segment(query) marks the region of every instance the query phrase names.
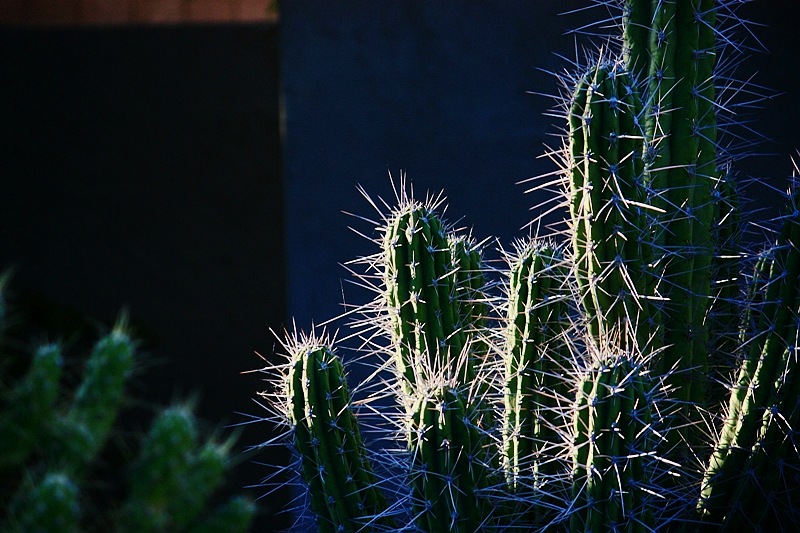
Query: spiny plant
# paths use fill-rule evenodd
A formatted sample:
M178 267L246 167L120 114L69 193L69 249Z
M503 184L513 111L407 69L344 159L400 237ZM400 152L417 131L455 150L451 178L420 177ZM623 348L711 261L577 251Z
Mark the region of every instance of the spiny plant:
M0 531L12 533L107 531L128 532L158 532L247 531L254 517L254 503L235 495L217 509L210 508L211 498L220 487L232 462L232 438L198 438L198 423L189 403L173 405L158 411L149 431L138 443L117 424L126 399L126 384L137 364L136 345L124 317L94 345L76 389L70 390L64 383L64 347L57 343L44 343L35 349L20 377L0 375L0 471ZM138 452L121 472L108 472L104 462L115 455L105 453L111 441L124 440ZM3 346L2 371L17 358L17 350ZM2 314L5 319L5 301L0 293ZM225 524L209 530L209 524Z
M799 388L796 372L800 325L800 199L795 179L789 185L787 212L774 221L777 237L762 251L744 248L743 185L732 168L738 149L725 141L733 99L724 91L744 88L729 77L735 70L727 27L740 25L733 0L594 0L593 4L613 11L620 30L572 74L561 77L562 145L549 154L560 166L555 182L542 177L533 189L560 189L566 230L517 242L500 269L487 267L485 244L470 243L468 233L445 222L442 195L418 201L402 178L392 204L367 198L381 216L374 224L376 253L351 263L361 285L373 290L376 298L355 311L346 339L358 342L352 363L372 367L350 398L342 371L335 370L343 400L334 418L329 414L332 395L314 396L297 380L298 356L293 354L285 364L265 368L279 383L269 408L288 431L270 442L288 443L296 451L312 514L320 531L535 531L606 532L794 531L800 517ZM356 435L356 419L382 437L370 451L360 442L321 467L320 443L339 434ZM378 491L385 488L381 506L362 507L348 523L337 523L330 514ZM322 353L340 370L331 342L283 342L288 352ZM368 475L340 474L338 496L326 491L330 472L347 466L367 473L367 455L377 468ZM324 433L313 435L309 428L322 422Z

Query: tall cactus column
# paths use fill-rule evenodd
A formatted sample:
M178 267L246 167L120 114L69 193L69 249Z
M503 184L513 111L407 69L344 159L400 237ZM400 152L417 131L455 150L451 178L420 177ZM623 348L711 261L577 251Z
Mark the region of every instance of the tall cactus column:
M638 338L644 347L658 331L657 315L652 299L656 291L655 278L649 271L653 255L648 228L648 218L653 216L645 202L645 184L647 178L642 158L644 134L640 124L642 105L635 82L619 63L600 62L579 80L571 102L569 147L570 211L572 223L572 240L577 280L591 336L598 342L616 331Z
M519 245L516 255L511 259L506 328L504 402L504 460L507 479L513 490L534 471L545 478L558 472L560 465L548 464L546 457L560 441L558 430L562 425L558 407L569 392L566 378L569 350L565 336L569 327L569 305L565 300L568 271L559 247L551 243L533 241Z
M410 411L410 427L408 433L408 445L411 456L410 482L412 487L412 509L415 522L420 529L429 533L451 532L468 533L490 528L493 519L491 509L485 493L490 487L492 475L489 466L493 460L488 436L477 427L468 396L460 388L444 384L419 395Z
M657 221L654 243L663 251L661 269L663 274L662 293L669 300L665 307L665 343L668 347L660 365L662 371L679 370L673 381L682 400L698 405L704 404L708 333L705 321L709 303L713 249L711 237L713 210L711 192L718 177L716 166L717 153L714 72L716 62L715 41L716 9L714 0L627 0L625 6L624 51L630 67L637 76L646 81L645 108L646 161L649 167L651 203L662 212Z
M561 247L548 241L527 240L517 243L515 253L509 257L509 273L505 348L503 354L505 365L503 427L503 465L508 486L517 499L538 500L547 502L531 513L524 509L519 521L531 526L545 524L554 517L552 510L560 505L558 489L564 466L560 459L562 446L566 444L562 429L566 424L563 408L569 395L570 351L566 337L571 327L568 282L569 271Z
M754 336L749 342L747 356L742 362L736 383L731 392L725 423L705 474L699 508L707 521L732 523L753 519L759 522L792 523L787 517L800 502L794 478L798 473L797 430L800 425L800 379L797 368L798 333L800 328L800 196L796 191L793 201L793 210L785 217L781 234L776 247L759 261L756 274L757 282L763 289L763 305L757 318Z

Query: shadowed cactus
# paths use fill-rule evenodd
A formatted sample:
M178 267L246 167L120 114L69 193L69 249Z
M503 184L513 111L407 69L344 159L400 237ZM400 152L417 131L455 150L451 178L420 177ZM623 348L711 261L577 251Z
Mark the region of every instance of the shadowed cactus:
M705 475L700 503L701 512L710 522L752 520L754 525L769 523L778 530L777 516L767 510L777 508L788 512L800 499L800 493L791 488L800 472L796 446L797 430L800 426L800 380L796 375L800 321L800 218L798 195L796 190L790 204L794 207L784 218L782 230L776 246L758 261L756 279L763 299L756 324L729 401L726 420ZM766 513L772 522L762 519Z
M86 361L82 376L74 392L66 390L61 376L63 363L62 347L58 343L44 344L35 349L27 370L18 380L0 381L0 469L0 499L8 503L0 509L0 531L11 533L88 532L100 531L135 532L180 532L201 531L205 521L224 516L235 518L224 530L234 533L247 531L255 514L255 506L245 499L232 500L218 511L205 512L210 497L219 489L230 466L232 440L199 442L196 419L188 406L168 407L159 412L149 435L142 439L138 459L130 472L124 466L110 476L107 464L109 447L116 451L118 438L133 444L130 432L119 430L118 419L126 399L126 383L136 365L136 342L132 339L125 320L121 320L97 342ZM126 487L118 486L123 478Z

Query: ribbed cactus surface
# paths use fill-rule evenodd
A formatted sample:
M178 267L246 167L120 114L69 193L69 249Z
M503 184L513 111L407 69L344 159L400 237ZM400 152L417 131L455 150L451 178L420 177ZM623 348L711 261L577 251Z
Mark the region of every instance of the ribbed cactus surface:
M659 367L664 374L676 368L672 384L683 400L699 405L705 402L705 385L708 363L708 327L705 320L711 291L711 262L714 250L712 239L714 208L711 194L717 180L717 136L714 71L716 63L716 2L712 0L626 0L624 4L624 51L630 70L645 86L643 123L646 142L645 157L649 172L648 187L649 203L658 209L653 225L653 241L658 253L658 274L662 279L661 292L664 297L665 350Z
M590 369L579 383L573 417L573 454L572 497L569 523L571 532L644 532L653 530L655 497L660 493L650 477L648 462L654 451L656 434L653 430L652 387L638 364L624 354L600 360Z
M558 476L563 466L556 459L559 447L563 444L563 414L561 407L569 396L568 369L570 353L567 336L571 325L569 303L568 268L560 246L548 241L523 241L510 258L505 349L503 354L505 370L504 382L503 457L507 481L514 490L525 490L525 485L532 482L531 489L547 484L550 476Z
M469 397L462 391L446 385L441 387L436 387L419 396L411 409L408 433L408 448L411 456L410 473L410 482L412 489L412 511L417 527L429 533L452 532L470 533L491 527L492 515L486 492L491 482L489 439L476 425L474 409L470 405Z
M386 510L386 502L376 483L354 414L343 366L327 341L311 337L297 340L288 347L292 353L287 381L289 405L286 413L293 430L293 445L300 457L302 477L307 486L311 507L317 518L319 531L354 532L366 523L386 521L377 517Z
M648 273L652 259L650 214L645 203L647 178L643 161L644 131L640 123L643 107L634 78L618 63L601 61L581 77L574 92L569 114L569 162L571 234L577 279L590 333L598 340L614 329L625 328L629 335L639 335L644 345L655 332L655 312L649 298L655 292L655 278Z
M800 379L797 375L798 337L800 320L800 209L794 208L784 219L780 237L775 247L757 263L757 281L762 293L758 296L762 300L747 349L729 400L726 420L705 474L700 503L701 512L711 522L747 519L748 513L769 514L768 509L788 511L800 500L799 495L780 496L797 474L796 428L800 427ZM791 205L799 206L796 193Z
M428 206L412 201L402 204L390 217L383 240L383 250L385 261L383 272L387 304L391 321L391 340L395 354L394 360L398 372L403 378L403 386L408 394L412 394L415 385L425 374L455 371L457 365L464 381L473 374L469 358L462 360L466 339L466 325L461 319L462 306L458 302L457 283L447 231L437 213ZM472 260L467 257L464 261L468 263Z

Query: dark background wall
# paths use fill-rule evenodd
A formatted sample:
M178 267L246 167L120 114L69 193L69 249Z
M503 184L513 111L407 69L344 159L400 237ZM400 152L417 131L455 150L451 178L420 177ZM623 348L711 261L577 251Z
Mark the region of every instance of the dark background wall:
M526 187L516 182L554 171L555 165L541 154L559 142L553 135L562 126L559 119L544 115L555 103L545 95L557 94L554 72L563 73L575 58L583 59L587 37L569 32L609 16L606 8L585 9L593 3L582 0L538 1L512 0L494 4L480 1L446 2L409 1L386 3L358 0L343 3L295 0L284 5L281 16L283 54L282 63L286 120L285 157L289 310L303 327L341 314L343 295L349 304L364 303L370 296L341 280L353 279L339 264L376 252L377 247L347 229L350 225L374 237L371 225L343 215L342 211L375 218L375 212L355 189L360 184L372 195L393 199L388 174L407 173L419 195L444 190L449 200L448 218L473 228L477 237L495 236L507 246L513 238L525 236L522 228L539 212L548 195L523 194ZM776 156L754 158L737 167L744 172L781 181L791 169L788 157L800 143L791 93L796 90L794 69L784 66L795 64L792 22L799 19L793 2L758 2L741 7L738 16L760 23L751 29L771 52L765 55L759 41L740 30L746 46L752 49L737 76L743 79L757 72L756 82L786 93L747 109L740 109L737 119L773 138L757 148ZM753 134L738 127L729 136ZM760 197L766 191L754 189L750 192ZM596 26L586 31L609 31Z
M133 383L133 396L156 405L197 394L197 413L215 428L248 420L240 413L263 414L252 399L263 386L258 375L240 373L264 365L253 350L271 354L273 342L269 327L281 328L286 316L283 209L278 118L278 35L274 24L228 26L40 28L7 28L0 31L0 172L0 265L16 269L10 289L18 318L30 324L31 339L64 339L77 362L85 345L127 308L136 334L142 338L143 367ZM257 483L266 472L249 464L237 467L231 488ZM247 427L238 444L255 445L272 436L269 426ZM281 463L287 458L279 454L272 459Z
M375 251L374 246L348 229L350 225L370 234L371 226L341 213L375 214L355 189L361 183L370 194L392 199L387 172L407 172L418 192L444 190L451 201L447 216L473 228L478 237L497 236L506 244L523 233L537 199L515 182L554 169L541 155L555 130L554 119L541 115L553 102L527 92L554 93L554 78L540 70L564 69L575 54L575 37L564 33L603 12L557 14L585 4L577 0L482 2L325 2L294 0L282 4L280 28L268 24L193 26L0 29L0 264L17 267L12 288L23 315L55 337L81 330L84 342L126 306L142 339L148 366L135 383L136 393L158 403L198 392L200 416L217 425L235 423L260 410L250 399L263 386L257 375L239 373L261 365L253 350L272 356L274 342L268 328L281 329L293 316L303 328L340 314L343 291L349 303L362 303L368 296L344 282L351 276L338 264ZM788 156L800 145L795 48L793 44L799 16L791 2L757 2L743 8L742 14L768 26L754 30L772 53L754 55L741 75L759 70L758 82L786 93L766 102L749 117L775 140L762 148L776 155L748 159L739 167L750 175L780 180L789 170ZM260 532L289 527L288 517L271 515L287 494L265 497ZM249 462L237 468L234 485L252 484L269 471ZM256 444L271 435L266 424L249 427L239 443ZM256 460L281 463L286 457L272 454ZM282 153L279 117L284 112Z

